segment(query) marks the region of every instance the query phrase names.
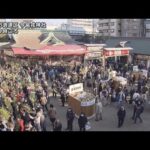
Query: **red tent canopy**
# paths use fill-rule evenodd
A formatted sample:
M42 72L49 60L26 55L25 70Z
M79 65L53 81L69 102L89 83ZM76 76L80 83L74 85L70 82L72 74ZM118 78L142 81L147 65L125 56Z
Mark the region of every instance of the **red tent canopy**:
M15 55L21 55L36 56L47 56L52 55L50 56L54 55L52 56L56 55L55 56L59 55L57 56L64 55L82 55L86 53L86 48L85 46L77 45L54 45L50 46L46 46L40 49L34 50L28 50L24 48L12 48L13 51Z

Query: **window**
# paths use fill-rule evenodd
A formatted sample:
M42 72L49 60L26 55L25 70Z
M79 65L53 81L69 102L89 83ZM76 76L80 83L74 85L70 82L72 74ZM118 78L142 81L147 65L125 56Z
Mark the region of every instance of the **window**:
M133 36L136 37L137 37L137 33L133 33Z
M104 23L103 26L108 26L108 23Z
M114 22L110 22L110 26L114 26Z
M106 32L104 33L108 33L108 30L106 29L102 31Z
M112 33L115 31L113 29L109 31Z

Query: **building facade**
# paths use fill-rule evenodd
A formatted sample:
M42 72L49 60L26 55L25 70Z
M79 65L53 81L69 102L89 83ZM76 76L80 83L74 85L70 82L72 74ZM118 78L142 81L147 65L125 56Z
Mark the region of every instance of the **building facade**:
M99 32L100 35L105 36L120 37L120 36L123 37L143 37L144 35L144 19L99 19L99 23L97 24L99 24L98 28ZM149 25L150 27L150 24Z
M145 37L150 37L150 19L145 19L144 22L144 33Z
M83 28L84 31L85 29L85 33L88 34L93 34L94 30L94 19L68 19L67 22L68 25L75 28Z
M143 19L121 19L121 36L124 37L143 37L144 35L144 24Z
M120 28L120 19L99 19L98 26L99 34L102 36L112 36L117 37L115 36L120 36L120 31L121 33Z

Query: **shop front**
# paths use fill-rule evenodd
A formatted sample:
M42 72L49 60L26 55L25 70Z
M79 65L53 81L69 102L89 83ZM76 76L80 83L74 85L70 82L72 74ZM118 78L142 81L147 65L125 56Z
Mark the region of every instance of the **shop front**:
M130 50L131 50L133 49L129 47L125 47L123 48L104 48L103 52L103 56L104 64L102 65L105 65L105 61L113 63L114 62L118 63L125 64L129 63L131 60L130 54Z
M87 53L85 54L84 61L84 65L88 65L88 62L93 62L95 64L102 64L103 62L103 46L104 48L105 44L87 44L85 45L87 48Z

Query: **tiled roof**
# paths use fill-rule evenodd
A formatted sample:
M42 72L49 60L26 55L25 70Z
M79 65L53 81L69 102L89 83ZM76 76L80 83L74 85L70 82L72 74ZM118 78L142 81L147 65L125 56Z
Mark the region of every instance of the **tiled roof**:
M107 46L108 47L114 47L118 46L118 44L122 41L128 41L125 45L125 47L129 47L133 48L133 51L131 52L136 53L147 55L150 55L150 38L134 38L122 37L119 37L115 38L111 38L105 41L107 42L105 43Z
M31 49L38 49L44 47L42 46L46 46L46 44L42 44L41 45L40 40L39 38L42 33L40 31L34 30L36 31L32 30L20 30L18 34L14 35L14 40L17 42L11 46L14 47L25 47Z

